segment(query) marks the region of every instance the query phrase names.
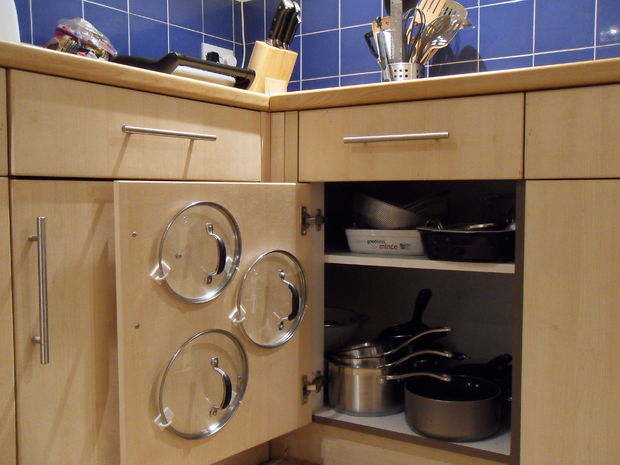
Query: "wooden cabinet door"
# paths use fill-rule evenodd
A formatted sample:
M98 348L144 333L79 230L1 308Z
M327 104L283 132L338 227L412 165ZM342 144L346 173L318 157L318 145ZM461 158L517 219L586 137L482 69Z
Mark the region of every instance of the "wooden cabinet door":
M0 463L10 465L16 465L15 400L14 368L12 300L10 266L9 210L8 180L0 177L0 411L2 415L0 419Z
M6 72L4 69L0 69L0 175L6 176L8 172L8 148L7 125L6 91Z
M249 341L229 317L236 307L236 297L245 272L255 259L265 252L275 249L284 249L299 258L310 290L313 286L310 274L312 233L305 236L300 235L300 212L302 204L311 208L309 186L288 184L182 183L116 181L115 186L116 262L119 350L121 464L166 465L180 463L187 465L207 465L267 441L311 422L311 402L302 403L302 375L311 376L313 303L309 295L305 318L292 338L278 348L262 348ZM162 430L154 422L158 409L159 382L168 362L179 346L198 332L210 329L227 330L238 338L247 353L249 372L245 397L230 420L221 430L206 438L194 440L183 439L167 429ZM238 224L243 242L239 269L228 286L217 298L205 303L187 303L149 276L158 262L159 243L169 221L185 206L196 201L213 202L227 209Z
M521 441L521 465L596 465L617 463L620 452L618 433L620 429L620 365L617 360L620 344L617 329L620 325L620 289L618 285L620 256L620 180L581 180L577 181L531 181L526 183L523 330Z
M112 182L13 180L12 185L12 244L15 323L15 339L18 451L20 465L118 465L118 400L115 311ZM39 345L32 342L32 337L39 334L38 242L29 241L29 236L37 234L36 217L46 217L46 244L49 344L49 364L40 364Z

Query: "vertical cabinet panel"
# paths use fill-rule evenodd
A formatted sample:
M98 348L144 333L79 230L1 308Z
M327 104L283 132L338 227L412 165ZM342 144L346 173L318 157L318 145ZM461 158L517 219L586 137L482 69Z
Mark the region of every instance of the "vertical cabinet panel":
M244 273L257 257L271 249L284 249L298 257L308 280L308 290L313 286L310 271L312 234L301 236L299 229L301 205L309 205L310 186L279 184L177 183L115 182L116 268L118 302L121 463L125 465L144 463L159 465L182 463L186 465L207 465L267 441L311 422L311 403L302 404L302 375L311 375L311 315L306 315L299 329L289 341L277 348L262 348L249 341L228 317L236 307L236 297ZM192 440L184 439L167 430L162 430L153 422L158 410L159 382L169 360L179 346L196 333L213 328L227 330L239 339L247 353L249 368L248 384L243 401L229 421L220 431L204 439ZM186 302L171 293L165 284L159 284L149 275L157 264L160 239L168 223L182 208L195 201L214 202L226 208L238 223L243 243L239 270L225 290L216 299L200 304ZM308 301L308 313L313 311L312 301ZM201 241L209 238L200 236L195 239ZM213 247L208 241L204 247ZM205 271L212 269L207 263Z
M13 321L11 295L10 256L9 221L9 207L8 180L0 177L0 416L0 463L10 465L16 465L15 402L14 366L13 345Z
M526 184L524 282L521 465L593 465L617 463L620 447L617 436L620 428L620 365L617 360L620 344L617 329L620 325L620 289L618 285L620 256L620 181L531 181Z
M118 465L118 399L115 310L112 182L37 181L12 180L12 231L14 286L16 373L19 463L23 465ZM38 243L27 239L37 233L36 218L46 216L46 245L49 341L49 364L40 364L39 346L30 339L39 333Z
M7 117L6 94L6 71L0 68L0 175L6 176L8 172L8 156Z

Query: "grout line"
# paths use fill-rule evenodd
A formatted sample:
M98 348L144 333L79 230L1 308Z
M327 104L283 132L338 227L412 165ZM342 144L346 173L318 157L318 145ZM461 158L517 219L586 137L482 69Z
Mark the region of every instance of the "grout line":
M535 65L535 56L536 50L535 46L536 32L536 20L537 0L533 0L533 13L532 34L532 57L531 66L534 67Z
M34 44L34 32L33 21L33 17L32 0L29 0L30 23L30 29L31 43Z
M596 60L597 56L597 44L598 18L598 0L595 0L594 19L594 36L593 40L594 50L593 59Z
M342 65L342 27L341 6L342 0L338 0L338 87L342 86L341 85Z
M131 55L131 29L130 25L131 21L130 14L130 0L127 0L127 37L128 49L127 51L128 55Z
M478 7L477 12L477 42L476 46L477 56L477 64L476 66L477 72L480 72L481 65L480 46L481 42L480 38L481 26L481 15L480 0L478 0L477 3Z
M204 42L205 24L205 22L204 17L205 19L204 10L204 0L201 0L201 25L202 29L201 33L203 34L203 38L201 39L201 43ZM201 46L201 55L202 53L202 44Z
M166 9L167 37L167 49L169 53L170 51L170 23L169 4L169 0L166 0Z

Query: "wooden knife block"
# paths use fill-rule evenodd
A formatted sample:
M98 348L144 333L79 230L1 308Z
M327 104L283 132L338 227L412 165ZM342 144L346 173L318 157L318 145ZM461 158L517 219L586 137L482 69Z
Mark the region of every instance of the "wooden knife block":
M256 41L248 66L248 68L255 70L256 75L248 90L269 94L273 93L286 92L288 84L294 68L298 55L296 52L271 46L261 41Z

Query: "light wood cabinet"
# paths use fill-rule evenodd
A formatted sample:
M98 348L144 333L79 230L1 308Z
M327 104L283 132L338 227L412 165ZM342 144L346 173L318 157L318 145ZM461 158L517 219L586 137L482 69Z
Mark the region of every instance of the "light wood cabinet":
M119 465L117 356L116 343L112 182L13 180L11 184L12 244L15 321L15 350L19 465L42 463L49 465ZM28 237L37 234L37 217L46 217L47 302L49 337L49 364L40 364L40 344L33 343L32 338L39 335L39 310L38 245Z
M616 333L620 320L617 304L620 294L617 283L620 258L620 221L616 213L620 208L620 180L564 180L560 181L527 181L526 186L523 309L523 337L521 435L521 465L595 465L616 463L620 455L620 446L617 439L620 428L620 365L617 360L620 343Z
M261 181L263 160L261 132L269 130L262 121L260 112L188 100L26 72L11 70L10 74L11 138L11 175L24 176L155 179ZM187 137L165 137L151 134L128 134L121 131L124 125L142 128L190 133ZM191 140L196 134L215 136L215 140Z
M520 179L523 174L523 93L435 100L305 111L299 112L299 180L303 182L321 181L340 181L470 179ZM368 142L355 142L344 138L362 137Z
M13 341L13 319L10 259L9 192L8 178L0 178L0 411L3 415L0 419L0 463L8 465L16 465L15 402L14 362Z
M8 144L7 117L6 94L6 70L0 68L0 176L6 176L8 173Z
M527 93L526 102L525 173L528 179L597 178L612 178L620 176L620 134L618 130L620 90L620 85L609 85L534 92Z

